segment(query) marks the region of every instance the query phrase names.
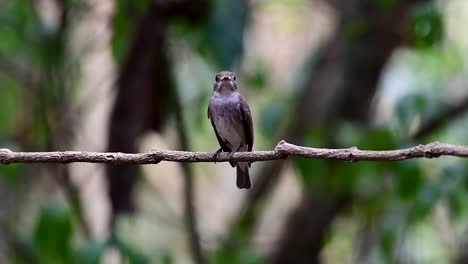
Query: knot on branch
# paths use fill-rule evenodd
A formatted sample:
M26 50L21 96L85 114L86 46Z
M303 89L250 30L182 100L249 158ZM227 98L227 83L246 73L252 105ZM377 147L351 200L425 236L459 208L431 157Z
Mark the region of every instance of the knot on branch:
M275 151L280 152L285 152L287 151L287 147L288 143L284 140L280 140L282 141L278 142L275 148Z
M105 159L108 161L112 161L116 159L115 155L111 154L107 154L106 156L105 154Z
M424 157L429 158L436 158L440 156L441 154L439 150L439 149L441 146L440 142L438 142L436 141L425 146L424 149Z
M288 154L292 147L292 145L288 143L284 140L280 140L282 141L278 142L275 148L275 152L277 152L277 153L280 157L287 158Z
M152 148L149 153L153 163L156 164L160 163L161 162L163 158L162 151L158 149L154 148Z
M352 147L351 147L346 150L348 153L346 159L346 161L351 162L356 162L356 155L357 157L356 151L359 149L355 146L354 146Z

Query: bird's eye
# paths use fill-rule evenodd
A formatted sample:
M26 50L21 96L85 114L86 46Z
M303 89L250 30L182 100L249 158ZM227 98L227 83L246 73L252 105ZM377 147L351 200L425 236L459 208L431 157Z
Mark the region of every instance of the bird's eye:
M233 81L236 81L236 76L234 74L233 78Z
M220 79L218 75L215 76L215 81L218 82L220 81Z

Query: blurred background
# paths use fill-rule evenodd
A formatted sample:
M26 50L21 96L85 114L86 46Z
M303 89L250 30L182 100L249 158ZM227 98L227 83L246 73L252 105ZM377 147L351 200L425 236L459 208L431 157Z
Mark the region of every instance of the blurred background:
M254 150L270 150L280 139L307 146L336 148L356 146L362 149L394 149L437 141L462 145L468 145L468 38L465 27L468 23L468 2L464 0L246 0L237 1L221 0L0 0L0 147L18 151L84 150L91 151L144 152L152 148L215 152L219 147L207 116L207 107L216 71L228 70L236 71L240 91L249 103L253 114L255 137ZM164 163L142 166L106 166L99 164L12 164L0 166L0 263L328 263L468 263L468 161L463 159L445 157L431 160L411 160L399 162L364 162L352 163L294 158L283 161L259 162L252 164L253 189L246 191L235 188L235 170L226 163Z

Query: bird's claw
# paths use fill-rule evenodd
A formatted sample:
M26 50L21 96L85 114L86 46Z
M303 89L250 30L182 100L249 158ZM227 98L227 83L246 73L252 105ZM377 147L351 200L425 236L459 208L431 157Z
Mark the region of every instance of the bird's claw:
M221 151L222 153L222 149L221 148L217 150L213 156L214 162L215 164L217 161L217 156L218 156Z

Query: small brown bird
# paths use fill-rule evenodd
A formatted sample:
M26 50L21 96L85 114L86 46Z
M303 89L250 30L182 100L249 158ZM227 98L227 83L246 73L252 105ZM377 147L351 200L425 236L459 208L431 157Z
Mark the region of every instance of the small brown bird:
M236 77L235 73L228 71L222 71L216 74L213 92L209 102L208 111L208 116L214 129L218 141L221 147L216 153L214 157L222 151L227 152L252 151L254 137L252 119L250 109L247 103L237 90ZM251 189L251 182L249 172L250 162L240 162L236 163L230 162L232 167L236 166L237 174L236 186L239 188Z

